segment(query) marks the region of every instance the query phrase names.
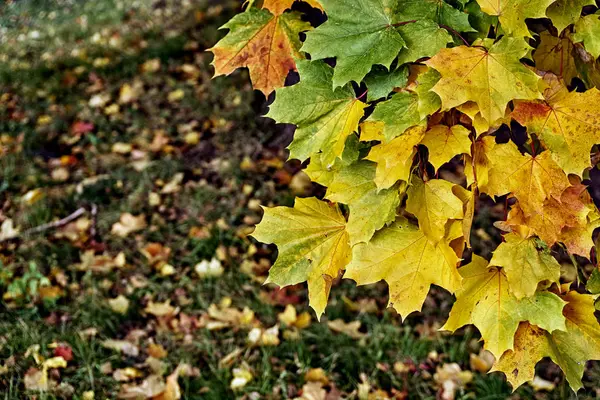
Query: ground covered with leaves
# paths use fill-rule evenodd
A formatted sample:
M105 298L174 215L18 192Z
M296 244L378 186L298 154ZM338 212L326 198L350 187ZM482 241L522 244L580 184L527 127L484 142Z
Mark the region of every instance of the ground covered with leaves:
M0 313L0 393L3 399L115 399L337 399L440 398L444 399L575 398L557 367L547 363L540 364L535 382L512 393L502 374L488 374L491 356L482 352L477 331L469 327L454 335L437 331L448 315L453 298L441 290L433 290L426 302L427 314L413 314L405 321L388 308L385 285L358 287L340 279L331 302L320 322L308 307L304 285L283 289L263 284L277 251L248 237L263 214L260 206L291 205L295 196L322 196L322 188L311 184L298 162L286 162L292 130L259 116L265 113L267 101L252 90L246 73L212 80L211 55L204 51L224 35L216 30L240 8L240 2L158 1L108 1L11 2L0 11L2 22L0 47ZM489 226L504 215L504 207L490 204L475 223L480 254L500 240ZM600 366L590 362L579 398L595 398L600 384Z

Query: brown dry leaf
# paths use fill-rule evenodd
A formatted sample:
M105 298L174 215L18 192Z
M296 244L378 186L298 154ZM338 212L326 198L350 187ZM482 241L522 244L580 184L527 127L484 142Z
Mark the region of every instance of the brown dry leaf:
M165 262L168 261L169 257L171 253L171 249L162 245L161 243L149 243L139 251L147 258L148 262L152 265L156 264L161 261Z
M120 216L120 221L112 225L111 233L124 238L128 236L132 233L142 230L147 227L146 220L146 216L142 214L135 216L129 213L125 213Z
M361 339L367 336L366 334L359 331L361 326L361 321L353 321L349 323L345 323L342 319L335 319L337 320L327 322L328 327L332 330L336 332L343 333L355 339Z
M168 353L161 344L151 343L148 346L147 351L150 356L155 358L157 359L161 359L167 357Z
M49 381L46 369L39 370L35 368L30 368L26 373L24 377L24 383L25 389L33 391L47 391L52 385L51 381Z
M324 369L320 368L311 368L306 372L305 376L305 380L311 382L319 382L324 385L327 385L329 382L329 380Z
M302 395L294 400L326 400L327 396L327 393L323 386L322 382L309 382L304 384L302 388Z

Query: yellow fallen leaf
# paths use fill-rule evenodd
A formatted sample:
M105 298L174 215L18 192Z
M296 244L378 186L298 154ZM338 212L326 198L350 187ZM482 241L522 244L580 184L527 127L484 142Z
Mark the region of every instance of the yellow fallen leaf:
M128 237L131 233L139 231L147 227L146 221L146 217L142 214L135 216L129 213L125 213L120 216L120 221L112 225L111 233L121 237Z
M208 260L204 260L197 264L194 268L195 272L197 273L199 277L203 278L208 277L218 277L223 274L224 270L220 261L214 258L209 262Z
M111 309L115 312L123 315L127 313L129 306L130 302L129 301L125 296L121 295L120 295L116 297L116 298L108 300L108 303Z
M455 363L448 364L445 364L437 367L436 373L434 375L434 379L441 389L441 399L446 400L455 400L456 391L459 389L465 388L467 384L471 382L473 378L472 372L468 371L462 371L459 365Z
M123 340L114 340L110 339L104 341L101 343L104 347L118 351L123 353L129 356L135 357L139 355L139 348L134 344L130 342Z
M335 319L337 320L327 322L328 327L332 330L339 333L343 333L355 339L361 339L367 335L359 331L361 325L361 321L353 321L349 323L345 323L342 319Z
M170 303L170 299L162 303L155 303L150 301L144 310L145 312L153 315L157 317L174 316L179 312L179 308L172 307Z
M185 93L182 89L178 89L174 91L173 91L168 94L168 101L172 103L180 100L184 97Z
M330 382L327 376L325 371L321 368L310 368L305 375L305 380L307 381L316 382L320 382L324 385L326 385Z
M157 375L151 375L143 381L140 385L123 385L118 395L118 399L132 399L136 400L141 399L147 399L155 397L161 394L165 391L166 387L162 377Z
M247 366L244 366L240 368L235 368L233 371L233 378L230 384L230 388L235 391L235 390L239 390L243 388L253 379L253 375Z
M4 221L0 227L0 241L7 240L15 237L19 235L19 230L14 228L14 224L12 219L9 218Z
M56 356L58 357L53 357L46 360L42 363L42 367L50 369L51 368L66 368L67 366L67 361L61 356Z
M126 155L130 153L133 149L132 143L128 143L118 142L113 144L111 150L112 152L117 154Z
M119 369L115 370L112 375L115 380L121 382L127 382L132 380L136 378L142 377L144 374L139 370L135 368L131 367L125 367L127 368Z

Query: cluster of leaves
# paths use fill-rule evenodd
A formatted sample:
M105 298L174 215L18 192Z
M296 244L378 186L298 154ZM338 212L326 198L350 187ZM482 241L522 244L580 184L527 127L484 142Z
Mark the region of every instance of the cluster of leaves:
M547 356L562 368L573 390L579 389L586 360L600 358L600 327L594 315L595 290L584 294L580 276L573 283L562 277L556 253L594 259L592 233L600 224L600 214L585 186L595 163L591 153L600 139L599 90L600 21L595 2L584 0L455 0L323 0L307 2L327 15L327 21L315 28L305 21L294 0L251 1L246 10L224 25L230 32L212 48L216 75L228 74L240 67L248 67L254 87L267 95L276 89L275 99L267 116L278 122L297 125L289 156L309 163L305 171L313 181L326 187L325 199L297 198L294 208L268 208L253 237L277 245L280 256L270 272L269 281L284 286L307 281L311 305L319 316L324 312L333 281L340 273L362 285L384 280L389 284L389 303L403 316L420 310L432 284L443 287L458 298L443 329L453 331L467 324L475 325L496 361L494 370L503 371L515 388L534 377L534 366ZM484 194L506 203L506 218L495 225L504 231L503 240L489 261L471 252L470 232L479 201ZM463 171L459 179L441 179L449 161ZM299 83L283 88L290 70L299 72Z

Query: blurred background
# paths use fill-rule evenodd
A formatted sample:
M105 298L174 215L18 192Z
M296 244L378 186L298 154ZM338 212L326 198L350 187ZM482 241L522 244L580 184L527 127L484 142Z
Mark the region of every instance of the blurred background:
M0 14L0 399L302 399L311 400L358 399L575 399L558 368L546 361L539 364L535 381L513 392L501 373L487 374L493 359L481 350L477 330L468 327L453 335L439 331L454 299L444 290L433 288L422 312L403 320L387 306L386 284L359 287L340 279L334 284L330 304L320 323L308 306L304 284L281 290L264 282L277 250L248 237L261 217L261 206L292 205L294 197L321 196L323 189L310 183L299 162L285 160L294 129L261 117L267 109L268 99L251 89L246 70L212 80L211 54L205 51L225 34L217 29L242 8L242 1L170 0L24 0L2 2ZM504 217L504 205L483 200L475 226L477 252L485 256L499 243L498 231L491 224ZM600 393L600 366L592 361L587 368L579 398L596 398ZM576 274L572 265L565 263L563 274Z

